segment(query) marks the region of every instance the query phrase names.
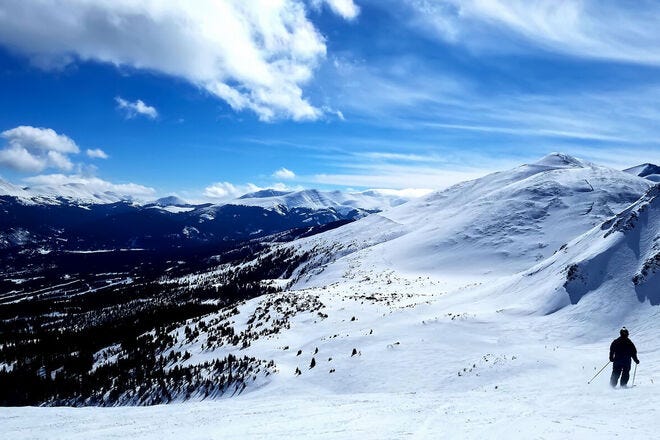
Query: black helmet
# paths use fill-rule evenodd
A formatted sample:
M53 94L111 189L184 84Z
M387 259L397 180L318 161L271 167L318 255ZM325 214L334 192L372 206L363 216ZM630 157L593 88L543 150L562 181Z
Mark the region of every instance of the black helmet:
M625 327L623 327L620 331L620 335L625 337L629 336L629 332L627 328Z

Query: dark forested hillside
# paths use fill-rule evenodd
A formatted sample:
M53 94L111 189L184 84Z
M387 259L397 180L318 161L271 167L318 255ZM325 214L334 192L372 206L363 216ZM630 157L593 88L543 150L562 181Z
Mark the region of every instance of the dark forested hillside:
M245 228L264 227L256 236L243 241L236 233L230 239L197 241L195 245L180 245L181 236L167 242L167 231L184 223L166 213L151 212L129 231L117 224L130 225L139 213L129 206L117 205L101 208L105 213L89 213L86 221L62 206L53 217L46 211L22 218L23 226L31 228L30 236L40 239L0 249L0 260L4 269L0 284L0 405L100 405L165 403L195 397L222 396L240 393L248 380L271 374L274 367L268 360L229 356L192 366L185 365L186 353L167 351L175 341L170 332L187 322L218 311L230 317L235 305L253 297L280 289L263 281L275 278L286 278L304 255L295 256L289 252L268 252L272 243L283 242L310 235L342 225L352 220L331 221L334 217L315 217L310 226L289 229L290 224L306 223L302 216L288 218L266 215L261 208L227 209L219 215L228 218L241 214L239 222ZM153 236L141 231L143 239L131 244L136 247L123 249L130 237L153 220L154 215L159 219ZM217 336L227 343L240 346L250 342L229 327ZM63 231L59 225L69 214L77 218ZM267 255L258 265L244 265L260 253ZM80 246L99 246L101 250L80 250ZM219 232L201 227L206 237ZM4 227L18 220L3 218ZM117 361L110 364L101 362L109 356ZM46 215L48 222L39 222L38 215ZM252 216L253 222L246 221L245 215ZM191 277L195 283L181 281Z

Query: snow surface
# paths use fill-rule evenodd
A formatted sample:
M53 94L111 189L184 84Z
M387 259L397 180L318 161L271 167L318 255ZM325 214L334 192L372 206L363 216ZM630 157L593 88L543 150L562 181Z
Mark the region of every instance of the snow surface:
M210 347L205 333L190 341L180 339L171 350L191 352L190 365L232 354L274 361L278 372L254 382L237 397L150 407L92 408L3 408L0 412L0 428L8 439L134 438L139 439L186 438L312 438L325 439L442 438L599 439L620 437L657 438L660 401L657 367L660 362L660 307L651 304L660 296L660 188L639 177L555 153L539 162L459 185L325 233L279 246L312 254L310 261L289 280L271 280L278 285L293 285L289 290L256 298L238 305L238 314L217 314L201 318L211 330L230 324L238 333L256 325L265 332L244 348L228 344ZM609 367L590 384L586 384L608 360L609 345L623 325L629 328L641 360L632 390L609 389ZM180 282L195 283L197 277L215 277L222 267L206 274L181 278ZM181 335L193 319L173 332Z

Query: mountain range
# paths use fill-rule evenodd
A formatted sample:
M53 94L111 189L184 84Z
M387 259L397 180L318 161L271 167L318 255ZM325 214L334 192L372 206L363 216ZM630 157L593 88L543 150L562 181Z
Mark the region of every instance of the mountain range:
M0 352L0 402L6 405L147 405L187 401L175 410L191 416L206 411L200 400L220 400L218 409L234 418L230 431L249 430L255 414L269 424L286 415L272 407L276 401L293 408L313 395L338 403L332 414L343 420L353 420L351 411L375 410L395 418L392 408L420 411L425 417L439 417L432 408L465 421L464 429L507 435L507 425L492 426L482 412L505 419L529 410L530 435L549 423L543 412L562 413L571 395L571 413L613 412L606 376L600 386L585 385L607 359L608 344L621 326L630 328L644 365L660 362L660 278L660 191L647 167L621 171L555 152L537 161L437 191L405 203L373 204L374 198L339 193L266 191L245 195L233 204L193 206L174 198L142 206L107 204L104 209L155 219L145 223L143 232L166 219L180 229L190 220L191 238L212 234L206 225L254 209L255 217L237 217L236 226L260 217L289 218L308 208L298 222L316 227L264 231L262 235L237 238L223 247L207 242L206 253L170 251L157 268L144 264L155 256L147 239L122 252L120 240L113 244L116 258L126 263L109 268L98 253L71 253L70 241L85 234L58 235L67 243L55 249L42 242L30 253L28 244L14 243L0 298L4 348ZM654 375L648 368L638 375L639 397L657 404ZM140 414L153 422L170 410L156 407ZM81 261L107 270L82 271L75 265ZM4 217L20 209L3 198ZM54 339L65 349L43 352ZM329 414L313 401L303 407ZM55 218L46 210L39 215L53 222ZM425 435L423 419L414 431ZM135 425L134 413L122 412ZM64 256L80 259L64 264ZM211 429L213 421L200 422Z

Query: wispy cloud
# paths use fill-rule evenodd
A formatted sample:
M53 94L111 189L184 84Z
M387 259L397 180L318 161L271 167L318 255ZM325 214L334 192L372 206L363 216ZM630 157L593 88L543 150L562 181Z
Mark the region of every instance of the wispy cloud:
M109 155L101 149L96 148L98 149L87 149L86 151L86 155L91 158L96 159L108 159Z
M499 170L511 168L521 163L521 159L508 156L497 158L488 158L487 154L467 151L457 152L449 148L444 151L439 146L433 154L413 153L369 152L349 151L331 156L322 156L322 160L332 167L332 172L298 176L298 181L312 186L319 185L331 185L340 187L381 188L396 190L415 188L424 191L442 189L462 181L474 179ZM537 155L528 156L529 161L539 159Z
M656 50L660 43L660 31L657 24L660 20L660 4L652 1L625 2L605 0L558 1L554 0L406 0L407 4L415 14L414 24L447 41L485 48L492 51L510 51L512 44L523 43L534 46L538 49L581 57L660 65L660 53ZM503 38L493 38L498 32Z
M660 113L656 103L660 100L660 85L654 82L620 82L615 86L582 85L582 89L556 87L552 92L532 88L521 90L515 87L486 89L478 83L478 78L464 77L435 70L422 59L404 55L400 63L396 59L367 65L342 59L335 62L335 72L339 89L334 95L342 100L335 105L351 115L351 123L414 132L434 133L441 138L460 138L473 142L494 142L506 138L513 144L512 139L540 145L555 142L573 142L577 146L585 142L635 145L660 143L660 127L657 123ZM393 72L389 65L397 65Z
M295 179L296 175L294 172L286 168L282 167L273 173L273 177L280 179L291 180L291 179Z
M352 20L356 18L360 13L360 9L353 0L312 0L312 4L319 9L324 3L334 12L344 18L348 20Z
M115 100L117 104L117 108L125 114L126 118L131 119L137 116L144 116L152 120L158 118L158 112L156 108L145 103L142 100L138 99L132 102L122 98L118 96Z

